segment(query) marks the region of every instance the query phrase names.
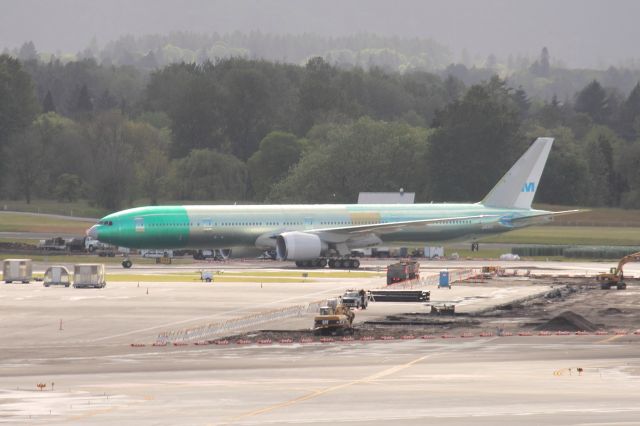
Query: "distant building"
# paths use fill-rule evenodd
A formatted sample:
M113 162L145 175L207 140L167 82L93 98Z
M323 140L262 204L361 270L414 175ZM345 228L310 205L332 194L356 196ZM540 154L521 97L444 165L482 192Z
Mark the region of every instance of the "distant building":
M414 204L415 192L406 192L402 189L397 192L359 192L358 204Z

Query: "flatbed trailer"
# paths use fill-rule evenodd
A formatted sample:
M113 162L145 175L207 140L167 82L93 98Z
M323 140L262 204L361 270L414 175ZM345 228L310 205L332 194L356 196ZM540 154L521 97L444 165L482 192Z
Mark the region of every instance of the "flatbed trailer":
M369 293L370 300L377 302L421 302L430 301L430 292L421 290L393 290L390 289L386 290L371 290Z

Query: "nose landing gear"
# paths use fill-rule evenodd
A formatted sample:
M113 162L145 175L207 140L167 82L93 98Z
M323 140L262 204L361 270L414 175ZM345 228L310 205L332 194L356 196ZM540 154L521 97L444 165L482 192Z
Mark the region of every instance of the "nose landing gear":
M127 258L125 258L121 263L123 268L127 269L131 268L132 264L132 261Z

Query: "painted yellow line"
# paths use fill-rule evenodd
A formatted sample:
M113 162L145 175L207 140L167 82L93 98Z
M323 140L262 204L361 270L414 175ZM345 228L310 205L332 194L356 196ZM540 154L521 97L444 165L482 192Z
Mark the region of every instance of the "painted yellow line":
M278 409L287 407L333 392L355 385L374 381L398 372L410 367L415 364L420 362L429 357L431 355L425 355L404 364L398 365L369 376L349 382L316 391L310 393L287 401L262 408L240 415L229 420L231 423L245 418L252 417L267 413Z
M623 335L613 335L615 336L611 336L597 342L595 343L606 343L611 342L621 337L623 337Z

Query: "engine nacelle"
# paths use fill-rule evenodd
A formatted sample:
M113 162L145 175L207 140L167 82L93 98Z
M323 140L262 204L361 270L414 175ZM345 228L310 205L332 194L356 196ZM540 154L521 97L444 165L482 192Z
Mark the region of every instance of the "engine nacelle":
M283 233L277 236L276 247L277 258L283 260L311 260L316 259L321 256L322 252L328 248L317 235L301 232L292 231Z

